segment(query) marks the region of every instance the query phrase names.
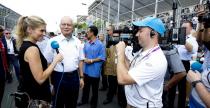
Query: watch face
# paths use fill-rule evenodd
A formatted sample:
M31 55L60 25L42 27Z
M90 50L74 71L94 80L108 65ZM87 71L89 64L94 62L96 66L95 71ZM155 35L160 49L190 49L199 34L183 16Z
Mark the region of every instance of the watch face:
M195 87L197 83L202 83L202 81L200 80L196 80L198 81L193 81L192 84L193 87Z

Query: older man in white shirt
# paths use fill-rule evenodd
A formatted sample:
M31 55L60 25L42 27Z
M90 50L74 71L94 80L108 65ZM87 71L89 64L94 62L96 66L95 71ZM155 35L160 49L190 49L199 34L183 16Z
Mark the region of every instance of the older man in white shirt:
M49 63L51 63L53 59L56 54L56 50L51 47L51 42L56 41L59 45L59 49L58 47L59 52L63 55L64 59L63 59L62 63L56 65L52 77L52 83L54 86L55 90L55 94L53 102L54 108L76 108L79 91L79 86L82 87L84 86L83 75L83 65L84 55L82 46L80 40L76 37L72 35L73 29L73 22L71 18L66 16L61 19L60 27L61 31L62 34L60 35L50 39L46 48L44 55Z

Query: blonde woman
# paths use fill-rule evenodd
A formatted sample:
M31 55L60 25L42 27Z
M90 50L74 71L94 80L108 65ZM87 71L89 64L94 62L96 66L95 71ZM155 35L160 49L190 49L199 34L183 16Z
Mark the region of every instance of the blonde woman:
M43 100L49 102L51 102L51 97L49 81L48 79L52 72L54 68L63 58L63 57L60 53L56 55L52 63L48 66L47 67L47 62L40 50L36 44L37 41L41 38L42 38L45 33L46 29L46 24L44 20L39 17L35 16L31 16L27 17L21 17L18 22L16 30L16 33L18 37L17 44L18 49L19 47L19 53L20 71L21 79L20 77L21 90L28 93L31 99L38 100Z

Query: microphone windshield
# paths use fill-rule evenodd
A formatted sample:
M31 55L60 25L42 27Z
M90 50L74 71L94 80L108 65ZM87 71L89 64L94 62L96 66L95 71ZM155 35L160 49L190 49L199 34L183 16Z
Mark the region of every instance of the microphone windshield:
M51 43L51 47L54 49L58 49L59 47L59 45L57 41L52 41Z
M192 63L191 66L191 70L195 71L196 70L200 72L202 72L202 64L196 61L197 62Z

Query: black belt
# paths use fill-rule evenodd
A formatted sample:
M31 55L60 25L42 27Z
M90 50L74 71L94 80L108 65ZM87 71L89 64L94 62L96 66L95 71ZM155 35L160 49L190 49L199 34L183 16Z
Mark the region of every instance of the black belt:
M181 60L184 62L190 62L190 60Z
M76 74L77 72L77 70L73 70L75 71L65 72L64 71L64 75L70 76ZM63 74L63 72L54 71L56 75L57 74Z

